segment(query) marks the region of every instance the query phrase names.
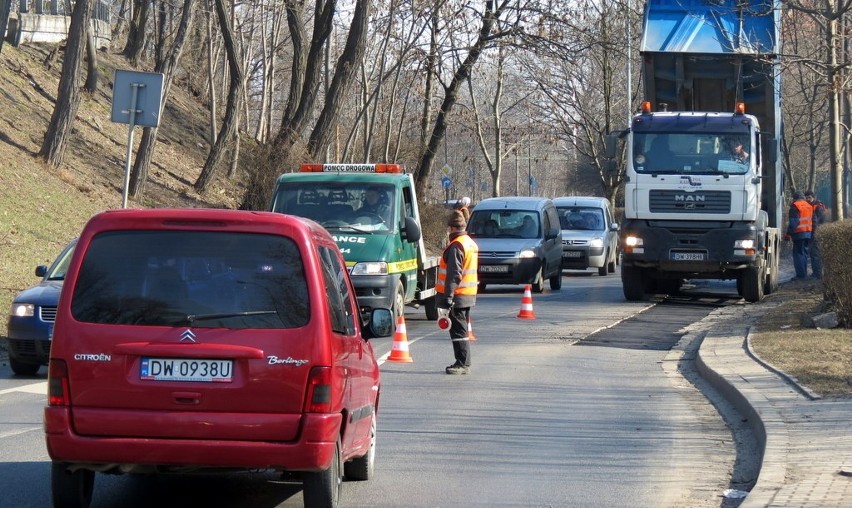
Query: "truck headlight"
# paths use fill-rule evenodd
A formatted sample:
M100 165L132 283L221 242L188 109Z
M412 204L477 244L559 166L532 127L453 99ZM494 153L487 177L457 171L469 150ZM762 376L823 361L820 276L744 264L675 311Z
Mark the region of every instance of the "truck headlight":
M536 257L535 251L531 249L525 249L521 251L520 250L519 257L522 258L531 258Z
M745 256L752 256L756 255L756 250L754 247L755 243L753 239L745 239L743 240L736 240L734 244L734 255Z
M591 239L590 243L590 247L596 248L600 248L604 246L604 242L602 238L598 237L596 237Z
M30 317L34 316L34 304L22 303L13 303L11 310L11 315L15 317Z
M388 273L387 263L383 262L365 262L361 263L356 263L353 267L351 273L352 276L363 275L387 275Z
M625 239L625 246L624 253L633 253L640 254L644 253L644 243L641 237L629 235Z

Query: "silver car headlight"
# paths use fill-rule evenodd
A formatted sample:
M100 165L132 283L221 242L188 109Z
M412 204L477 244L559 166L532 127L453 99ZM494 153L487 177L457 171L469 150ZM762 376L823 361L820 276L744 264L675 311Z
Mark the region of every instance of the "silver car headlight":
M530 249L525 249L521 251L520 250L519 257L522 258L532 258L536 257L536 254L534 250Z
M604 242L603 238L597 237L590 239L590 246L595 248L602 247L604 246Z
M15 317L30 317L34 316L35 305L27 303L13 303L11 309L11 315Z
M388 271L387 262L364 262L362 263L356 263L353 267L351 273L352 276L365 275L387 275Z

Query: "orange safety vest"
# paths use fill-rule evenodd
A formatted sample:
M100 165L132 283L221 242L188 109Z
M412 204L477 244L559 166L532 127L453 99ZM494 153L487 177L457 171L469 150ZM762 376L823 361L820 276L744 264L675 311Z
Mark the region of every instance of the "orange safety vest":
M465 253L461 279L453 294L456 295L464 295L475 296L477 292L478 280L477 274L478 266L478 246L467 234L457 236L453 241L461 245ZM435 289L438 294L443 294L446 287L447 265L446 261L443 256L440 259Z
M799 218L798 223L794 231L796 233L812 232L813 230L812 218L813 214L813 206L804 200L798 200L791 203L799 210Z

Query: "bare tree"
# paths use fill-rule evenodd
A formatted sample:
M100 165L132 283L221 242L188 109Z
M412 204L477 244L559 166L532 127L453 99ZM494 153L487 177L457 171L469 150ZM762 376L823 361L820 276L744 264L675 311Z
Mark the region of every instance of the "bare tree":
M498 22L509 4L509 0L501 0L497 2L489 0L485 2L485 9L480 13L481 27L476 38L468 50L466 57L456 69L449 84L444 86L444 98L432 128L429 140L413 174L417 188L420 194L425 194L425 184L430 174L437 151L445 136L450 114L457 101L460 87L469 77L473 67L486 47L497 39L512 34L512 28L495 32L495 28L499 28Z
M133 0L133 15L129 25L129 29L125 47L122 53L131 63L134 67L138 66L143 51L147 43L147 25L152 2L148 0Z
M38 155L46 160L52 167L58 167L63 161L68 142L81 100L80 77L86 43L86 35L91 17L91 0L77 0L72 13L65 53L56 102L54 108L42 146Z
M163 73L163 101L168 100L176 69L194 18L194 0L184 0L181 17L170 45L168 45L166 35L170 27L166 20L166 4L160 3L160 21L158 29L155 72ZM149 166L152 160L157 139L158 127L144 127L142 136L130 177L129 194L135 198L142 196L147 178Z
M204 192L212 179L215 171L224 156L227 143L233 140L238 124L238 118L243 98L243 78L242 59L239 48L236 43L228 14L224 4L224 0L215 0L215 6L226 52L230 76L227 103L224 120L217 139L210 151L200 174L194 185L195 189L200 193Z

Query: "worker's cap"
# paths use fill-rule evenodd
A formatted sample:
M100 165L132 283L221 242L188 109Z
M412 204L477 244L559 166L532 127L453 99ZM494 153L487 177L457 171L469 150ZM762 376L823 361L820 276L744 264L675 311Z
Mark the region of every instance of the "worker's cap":
M793 194L793 199L797 200L799 199L803 199L805 198L805 194L801 191L795 191Z

